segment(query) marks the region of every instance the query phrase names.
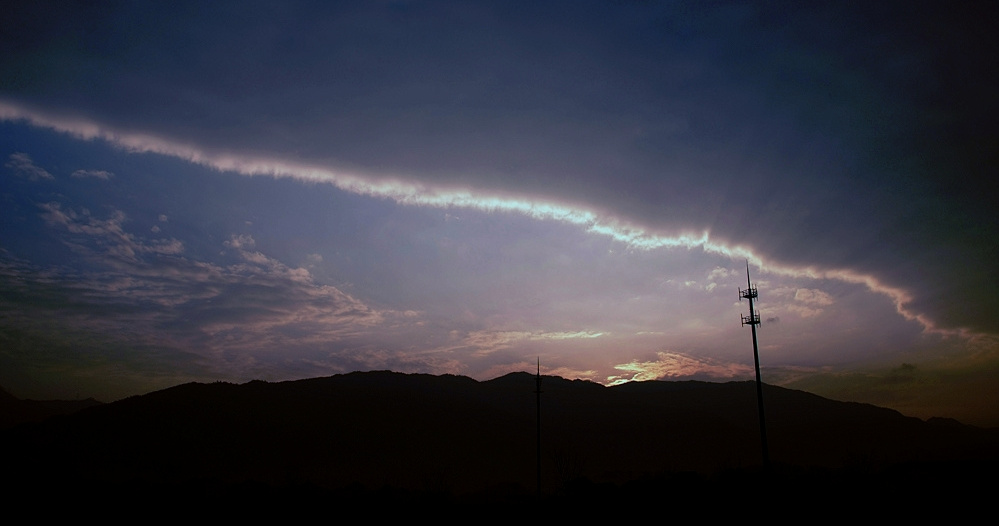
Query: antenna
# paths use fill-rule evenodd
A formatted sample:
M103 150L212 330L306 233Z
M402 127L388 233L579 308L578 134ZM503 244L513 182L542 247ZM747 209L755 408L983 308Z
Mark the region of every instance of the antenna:
M759 312L754 309L754 302L758 297L758 292L750 280L749 265L747 259L747 283L749 287L745 290L739 289L740 301L744 298L749 300L749 308L750 312L748 316L740 315L742 326L750 325L752 330L758 404L759 420L763 463L765 468L769 468L769 458L763 398L763 391L760 368L757 332L757 326L761 324Z
M540 501L541 495L541 397L542 389L541 391L542 378L540 374L540 357L538 357L536 382L537 414L537 423L536 427L537 431L537 496Z

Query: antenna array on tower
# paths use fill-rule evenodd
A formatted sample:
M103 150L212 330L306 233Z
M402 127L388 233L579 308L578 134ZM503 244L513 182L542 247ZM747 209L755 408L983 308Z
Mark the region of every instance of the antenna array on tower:
M756 376L760 430L763 462L765 467L769 467L769 458L763 398L763 387L760 370L759 351L757 332L757 326L761 325L759 312L754 308L754 302L758 297L757 288L752 285L749 272L749 265L747 260L747 282L748 288L744 290L740 288L739 293L740 299L749 299L750 315L740 315L742 326L750 325L752 330Z

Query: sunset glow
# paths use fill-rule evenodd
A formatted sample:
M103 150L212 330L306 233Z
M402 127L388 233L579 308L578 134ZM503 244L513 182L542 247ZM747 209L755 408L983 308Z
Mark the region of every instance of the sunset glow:
M947 30L923 35L922 17L959 27L977 18L969 14L833 6L752 8L738 3L681 8L669 3L559 3L540 6L388 3L255 9L219 7L195 13L132 5L88 13L95 27L64 32L83 23L23 6L10 15L19 29L1 37L10 53L0 67L0 217L1 386L25 398L92 396L108 401L189 381L283 380L373 369L467 375L482 380L541 364L542 372L610 384L649 380L746 380L754 377L752 347L738 291L747 286L747 265L758 290L763 381L837 398L886 405L918 417L943 416L999 427L995 373L999 368L999 301L987 286L995 272L994 141L990 85L965 82L954 71L971 71L977 32L958 43ZM179 28L168 38L144 30L151 26ZM897 47L871 55L886 40Z

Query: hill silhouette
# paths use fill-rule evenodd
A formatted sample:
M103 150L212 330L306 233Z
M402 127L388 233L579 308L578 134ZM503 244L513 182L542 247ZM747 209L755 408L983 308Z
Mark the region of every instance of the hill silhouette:
M764 392L772 466L762 468L754 382L634 382L613 387L547 376L542 379L542 494L537 495L535 376L516 372L486 382L450 375L405 374L380 371L285 382L192 383L15 426L2 432L3 450L14 454L5 473L20 493L86 501L111 494L136 502L245 506L248 502L287 506L374 503L443 504L614 503L666 495L689 504L722 498L733 505L772 495L820 504L834 498L840 510L877 502L925 502L924 495L962 488L969 497L982 489L972 481L993 470L999 457L997 430L976 428L945 419L924 421L871 405L833 401L807 393L767 385Z
M31 400L19 399L12 395L4 389L0 387L0 430L7 429L26 422L39 422L53 416L73 413L89 407L102 404L93 398L82 400Z

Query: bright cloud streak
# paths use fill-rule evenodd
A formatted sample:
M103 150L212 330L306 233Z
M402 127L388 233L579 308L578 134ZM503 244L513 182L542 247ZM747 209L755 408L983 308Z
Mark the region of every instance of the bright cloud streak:
M891 406L927 416L977 413L977 422L999 422L999 412L979 401L996 386L995 341L999 300L985 285L994 274L995 213L995 79L980 72L990 62L992 6L794 4L548 3L511 8L503 2L293 3L275 8L220 4L194 11L131 3L52 10L29 2L8 11L0 83L0 216L4 235L0 247L0 385L34 396L80 392L134 394L171 379L286 379L373 368L461 374L484 380L541 362L546 372L607 383L627 378L751 378L736 287L745 288L747 269L760 292L765 381L841 399L880 402L878 382L892 385ZM942 385L952 409L940 411L925 382L899 383L895 370Z
M637 361L616 365L615 369L622 371L622 375L608 377L606 383L610 385L617 385L633 381L644 381L662 379L671 379L697 377L704 377L725 379L753 374L753 368L743 364L724 364L698 358L681 353L665 351L659 351L657 360L641 362Z
M697 234L683 233L667 235L657 234L612 217L602 217L596 211L523 197L486 195L469 190L458 190L408 182L404 178L364 175L277 159L256 157L232 153L209 153L195 146L148 134L118 130L85 119L56 116L14 103L0 100L0 120L25 122L85 140L102 140L129 152L158 154L174 157L217 170L252 176L261 175L292 178L304 181L327 183L347 192L379 198L386 198L405 205L445 208L469 208L491 212L515 212L540 220L553 220L581 226L591 233L606 236L640 250L667 248L699 249L736 260L744 260L768 274L792 278L824 279L862 285L872 292L889 297L899 315L922 326L925 332L970 338L976 335L964 329L941 329L929 317L910 308L913 297L909 291L884 284L874 276L845 269L826 269L816 266L796 267L766 260L749 247L713 240L707 230Z

